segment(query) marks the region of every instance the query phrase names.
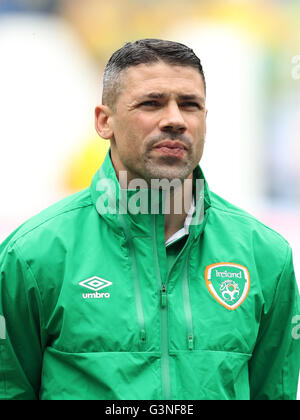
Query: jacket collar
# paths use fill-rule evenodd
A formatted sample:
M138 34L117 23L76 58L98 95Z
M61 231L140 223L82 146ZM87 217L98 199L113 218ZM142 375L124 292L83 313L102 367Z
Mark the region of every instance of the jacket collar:
M160 224L164 225L164 216L162 210L162 192L158 192L151 189L129 190L120 189L119 182L112 163L109 150L102 165L93 178L90 190L93 203L99 214L111 227L114 231L119 232L122 225L120 219L124 217L131 227L135 235L148 235L151 226L153 222L154 212L157 217L162 219ZM196 208L192 222L189 229L190 233L196 235L202 232L209 209L211 205L209 188L200 166L197 166L194 171L193 184L194 196L196 200ZM143 200L143 204L142 208L139 203ZM140 208L143 212L136 213Z

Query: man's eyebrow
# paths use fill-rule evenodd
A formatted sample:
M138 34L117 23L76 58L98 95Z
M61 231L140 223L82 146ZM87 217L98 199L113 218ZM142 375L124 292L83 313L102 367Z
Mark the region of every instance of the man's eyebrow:
M164 99L168 96L164 93L156 92L150 92L150 93L142 95L136 99L139 101L139 100L152 99ZM199 102L204 104L205 102L205 98L201 96L193 94L185 94L181 95L178 95L178 99L186 101L190 100L194 100L199 101Z
M163 99L167 96L163 93L156 92L152 92L147 94L141 95L141 96L137 98L137 100L150 99Z
M195 100L200 102L204 104L205 102L205 98L201 96L192 94L188 94L186 95L179 95L179 99L182 100L188 101L191 100Z

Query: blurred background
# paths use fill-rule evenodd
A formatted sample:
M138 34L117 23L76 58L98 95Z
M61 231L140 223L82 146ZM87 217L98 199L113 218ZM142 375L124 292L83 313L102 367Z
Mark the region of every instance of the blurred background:
M233 203L243 208L286 237L293 249L295 267L299 283L300 276L300 4L298 0L109 0L0 0L0 139L1 143L0 164L0 242L13 230L27 219L58 200L88 186L93 175L101 164L108 149L108 142L97 137L94 128L94 108L100 102L102 74L106 62L112 53L126 42L147 37L156 37L179 41L190 45L202 61L207 78L208 102L208 130L205 153L201 164L211 189Z

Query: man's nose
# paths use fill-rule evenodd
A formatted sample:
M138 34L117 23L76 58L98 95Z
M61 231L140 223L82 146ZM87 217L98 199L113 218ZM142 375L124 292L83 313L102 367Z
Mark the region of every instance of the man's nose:
M177 132L184 133L187 128L186 123L184 119L180 109L177 103L173 102L169 104L164 108L162 117L160 121L159 127L161 131L173 131Z

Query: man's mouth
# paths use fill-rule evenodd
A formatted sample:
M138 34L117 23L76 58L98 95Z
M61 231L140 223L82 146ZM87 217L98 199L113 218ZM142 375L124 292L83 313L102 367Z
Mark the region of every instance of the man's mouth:
M165 140L167 141L163 141L155 145L154 148L161 148L178 149L187 150L187 146L186 146L182 143L178 141L173 141Z
M183 157L184 153L186 152L187 148L184 144L178 141L164 141L159 143L154 146L154 150L165 156L172 156L180 158Z

